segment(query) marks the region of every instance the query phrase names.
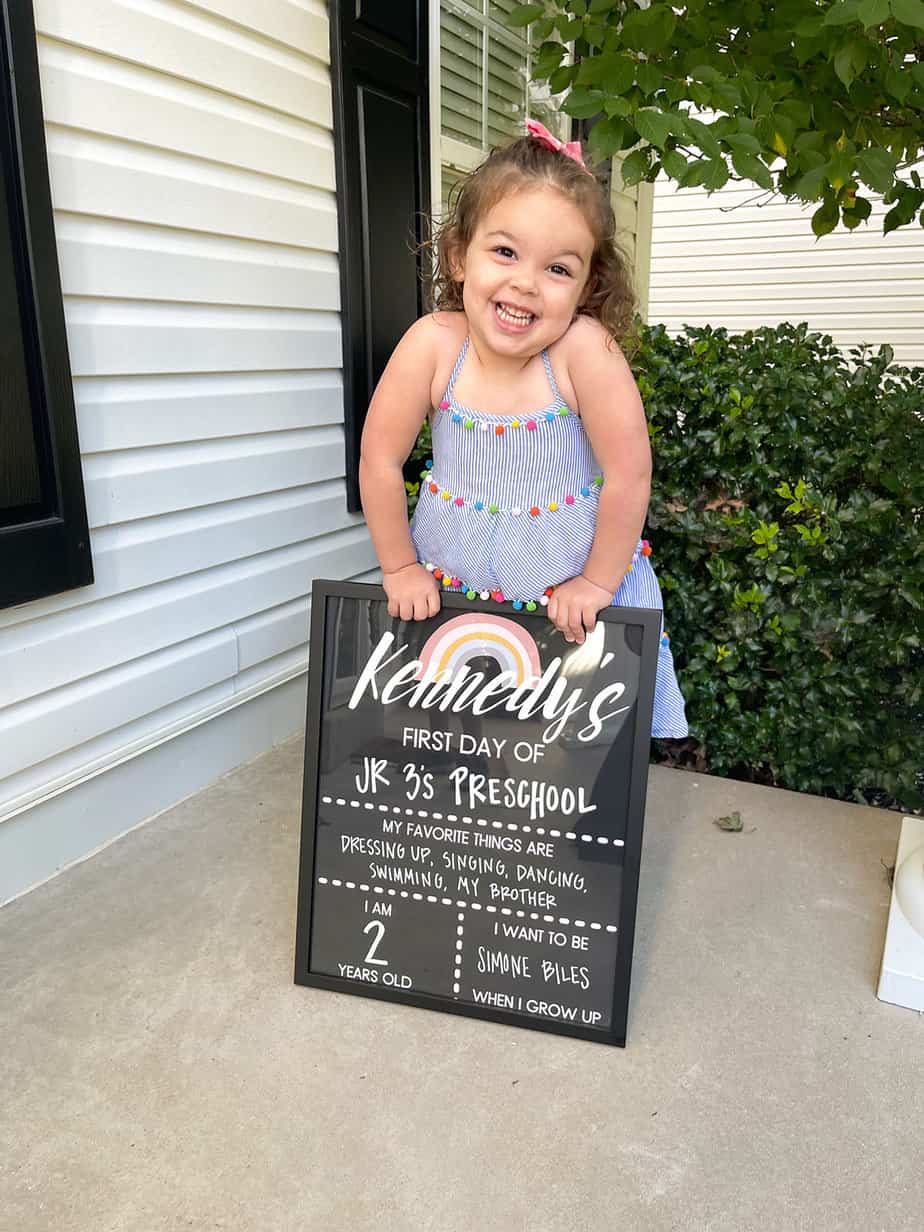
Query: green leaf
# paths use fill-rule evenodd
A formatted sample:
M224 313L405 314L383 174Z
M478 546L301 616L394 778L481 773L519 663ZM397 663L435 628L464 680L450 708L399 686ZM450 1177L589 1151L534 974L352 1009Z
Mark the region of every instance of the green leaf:
M623 160L620 169L620 176L625 186L630 187L642 180L649 170L649 153L647 149L640 149L632 152Z
M913 220L924 201L924 190L914 188L904 182L898 181L885 199L887 203L895 202L893 209L889 211L884 220L884 232L888 233L898 227L909 224Z
M553 72L549 78L549 90L553 95L561 93L565 90L573 83L577 69L576 65L562 65Z
M687 160L678 150L672 150L665 153L662 157L662 165L666 173L672 178L679 181L684 175L689 165Z
M704 185L707 177L709 174L710 160L704 157L691 162L690 163L686 172L680 181L682 187L696 187Z
M813 232L819 238L833 231L838 223L839 211L837 205L833 202L826 202L812 215L811 224Z
M600 84L607 62L607 57L603 54L587 56L581 59L578 64L577 82L581 85L590 86L596 86Z
M913 83L910 73L900 70L889 68L885 75L885 83L888 93L901 103L905 102L912 88Z
M731 156L733 166L737 174L744 179L750 180L757 184L761 187L768 190L773 188L773 177L764 162L754 156L733 151Z
M888 151L880 147L874 147L857 153L855 163L858 173L866 184L875 191L885 194L891 187L894 180L898 159Z
M583 37L590 46L599 49L603 48L607 33L607 26L605 21L597 21L589 22L584 28L583 33Z
M589 142L594 162L599 162L611 157L625 147L625 140L628 126L621 117L610 117L595 124L591 130Z
M838 0L824 16L824 25L842 25L857 21L861 0Z
M826 155L815 149L805 149L797 156L796 160L797 168L803 171L809 171L822 166L826 166L828 160Z
M838 49L833 60L835 72L847 89L861 72L865 69L867 62L867 49L861 42L854 40Z
M633 9L622 23L621 38L625 45L635 50L650 53L658 51L668 45L675 31L677 19L672 9L662 4L644 9Z
M806 150L820 151L825 143L825 139L822 133L816 131L802 132L793 142L793 146L794 150L800 153Z
M548 79L559 67L566 50L560 43L544 43L533 64L533 74L535 78Z
M722 139L734 150L738 150L748 153L759 154L762 148L757 137L750 133L730 133Z
M811 127L812 119L812 110L808 103L800 99L787 98L775 108L774 114L778 117L785 116L798 129L805 129ZM790 133L790 144L794 139L794 134Z
M703 184L710 192L722 188L727 182L729 178L728 167L723 159L715 160L710 159L708 162Z
M686 114L684 118L685 124L693 140L698 144L705 155L712 158L717 158L721 156L721 149L719 143L710 127L702 121Z
M636 81L646 95L650 95L656 92L664 83L664 74L656 67L648 62L642 62L637 65L636 72Z
M673 131L671 118L658 110L651 108L645 108L637 111L634 120L635 126L642 138L661 149Z
M633 106L627 98L620 96L612 96L606 98L604 104L604 109L607 114L611 116L617 115L624 118L629 117L633 112Z
M561 15L555 19L555 25L564 43L568 43L579 37L583 30L583 22L578 18L570 19L565 15Z
M851 229L860 223L867 220L870 216L872 211L872 205L868 199L860 197L854 197L851 204L842 207L842 217L844 221Z
M800 177L792 187L792 193L798 198L804 200L813 200L821 196L827 182L827 168L825 163L810 170Z
M891 0L891 11L896 20L915 29L924 30L924 2L920 0Z
M826 165L826 175L833 188L838 191L845 186L850 179L853 163L853 157L843 153L835 153Z
M563 110L568 114L577 118L590 118L596 115L602 110L604 95L600 90L589 90L580 86L575 86L561 105Z
M712 98L715 105L720 106L730 114L740 107L742 100L742 91L732 82L723 82L712 86Z
M861 0L858 11L859 18L867 29L873 26L877 26L888 20L891 8L890 0Z
M624 55L613 54L599 57L603 62L602 74L600 80L601 87L609 94L622 95L632 87L635 81L636 71L635 61L631 57Z
M544 12L544 4L530 3L516 6L506 17L505 24L511 28L517 28L524 27L530 23L542 17Z
M712 65L705 64L701 64L693 67L688 70L688 75L695 80L710 84L723 80L722 74Z

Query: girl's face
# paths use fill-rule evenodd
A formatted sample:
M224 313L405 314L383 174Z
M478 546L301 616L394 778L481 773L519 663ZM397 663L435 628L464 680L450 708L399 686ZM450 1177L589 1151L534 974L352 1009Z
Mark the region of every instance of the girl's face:
M463 283L463 302L471 331L495 351L513 356L533 355L560 338L568 329L578 309L590 272L594 237L581 211L563 194L548 186L523 190L502 199L483 215L454 277Z

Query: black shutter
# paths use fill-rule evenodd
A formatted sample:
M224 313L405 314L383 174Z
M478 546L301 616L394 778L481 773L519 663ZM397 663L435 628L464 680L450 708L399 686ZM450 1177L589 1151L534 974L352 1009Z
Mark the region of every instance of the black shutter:
M35 32L31 4L22 0L0 0L0 608L91 583L93 576L47 168Z
M359 444L367 407L377 381L402 333L423 313L422 284L418 275L421 263L413 248L424 238L421 214L429 211L428 35L427 0L330 0L331 49L341 281L347 496L350 511L360 509L358 478Z

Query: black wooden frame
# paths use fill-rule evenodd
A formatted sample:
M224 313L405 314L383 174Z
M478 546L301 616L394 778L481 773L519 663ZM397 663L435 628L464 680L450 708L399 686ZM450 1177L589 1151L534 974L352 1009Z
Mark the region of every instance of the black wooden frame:
M313 583L302 812L294 980L299 985L369 997L623 1047L626 1043L632 961L641 858L657 656L661 616L657 610L610 606L599 613L598 619L606 622L639 625L643 631L642 661L630 775L617 957L615 971L612 1025L609 1031L544 1020L485 1006L475 1006L432 994L406 992L311 971L311 930L317 825L320 740L323 706L325 624L329 598L388 601L383 588L369 584L316 579ZM473 612L498 610L491 602L469 601L464 595L447 592L440 597L443 607ZM531 619L547 621L545 610L540 608Z
M43 507L26 521L0 528L0 608L92 583L93 573L49 182L34 20L30 0L0 0L0 191L7 192L33 422L37 427Z
M407 219L418 245L423 239L423 219L430 211L428 8L432 0L399 0L412 8L416 32L414 46L408 49L362 18L363 0L329 0L332 93L339 235L346 481L348 510L355 512L361 509L358 474L361 435L367 408L390 351L413 321L389 322L389 328L371 318L370 287L380 273L371 266L366 228L370 213L370 192L363 173L360 91L367 88L416 106L417 176L415 217ZM419 277L422 259L419 255L414 263L417 282L417 319L424 311L423 283ZM402 244L405 236L394 235L394 245Z

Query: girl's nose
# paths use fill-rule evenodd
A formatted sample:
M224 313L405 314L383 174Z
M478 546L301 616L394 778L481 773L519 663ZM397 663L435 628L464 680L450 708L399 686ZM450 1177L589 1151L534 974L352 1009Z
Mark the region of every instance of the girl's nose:
M512 287L530 294L535 293L536 289L536 277L529 271L519 268L511 280Z

